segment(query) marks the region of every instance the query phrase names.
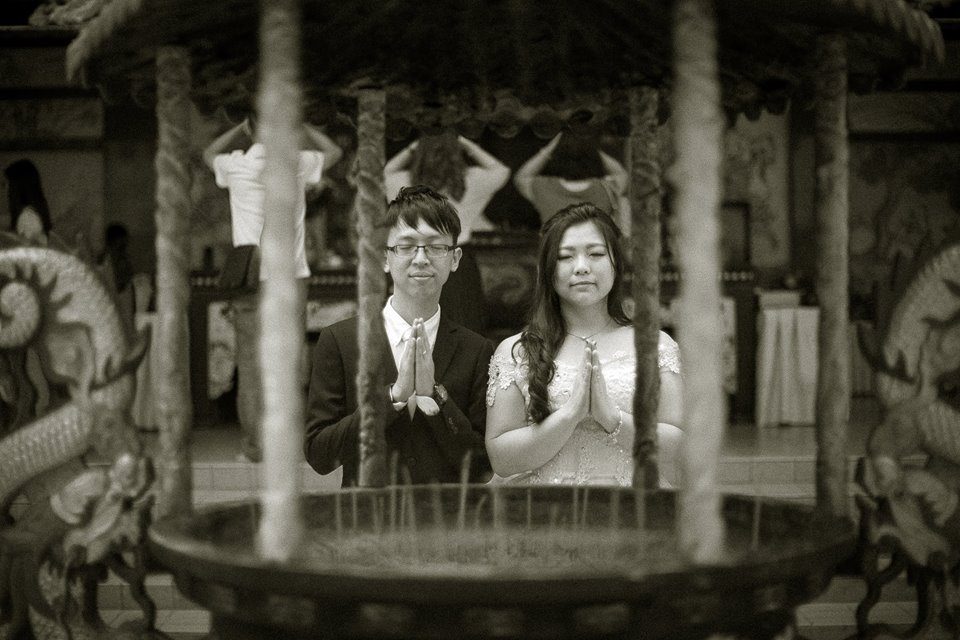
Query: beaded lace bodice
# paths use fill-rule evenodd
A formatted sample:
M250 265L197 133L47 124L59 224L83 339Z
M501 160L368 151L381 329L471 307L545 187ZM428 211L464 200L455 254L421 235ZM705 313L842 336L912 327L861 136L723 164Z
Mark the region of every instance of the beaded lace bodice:
M625 450L615 436L609 434L589 415L575 427L571 436L554 458L539 468L501 480L511 483L556 484L609 484L629 486L632 480L633 463L632 452ZM636 375L636 358L634 352L618 351L601 363L608 393L617 406L629 411L632 406ZM497 353L493 356L490 365L487 401L488 406L493 406L498 390L506 389L514 383L519 389L525 402L529 402L528 368L525 361L516 362L510 355ZM551 410L556 410L570 398L576 374L576 366L556 361L555 375L547 388ZM658 364L661 369L680 373L678 345L665 333L661 331L658 348Z

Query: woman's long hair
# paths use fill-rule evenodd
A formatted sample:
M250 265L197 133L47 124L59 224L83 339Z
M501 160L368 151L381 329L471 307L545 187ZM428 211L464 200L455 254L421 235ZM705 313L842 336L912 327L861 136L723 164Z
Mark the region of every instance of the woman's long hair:
M410 162L411 184L423 184L443 193L458 203L466 190L464 177L467 166L456 132L451 129L438 134L423 135L419 140Z
M52 222L47 201L44 195L38 170L30 160L20 159L7 166L4 171L7 182L8 202L9 213L11 218L10 229L16 233L16 225L21 212L28 206L36 210L40 217L42 222L44 233L49 234L52 227Z
M549 159L540 171L540 175L557 177L569 180L584 180L594 178L601 178L607 174L599 154L600 145L598 137L565 130L558 142Z
M526 359L529 369L529 398L528 416L534 422L540 422L551 413L547 388L555 373L554 359L564 340L567 331L560 309L560 300L554 284L560 244L566 230L572 226L586 222L592 222L604 238L614 269L614 282L607 299L607 310L612 319L621 326L629 324L630 320L623 309L622 285L625 268L625 256L621 243L621 232L608 214L591 203L579 203L561 209L543 225L540 236L536 290L530 318L513 351L515 360Z

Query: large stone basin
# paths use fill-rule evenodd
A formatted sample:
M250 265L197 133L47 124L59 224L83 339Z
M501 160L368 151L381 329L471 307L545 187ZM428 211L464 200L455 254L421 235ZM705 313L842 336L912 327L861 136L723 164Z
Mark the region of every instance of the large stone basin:
M724 497L728 558L719 566L687 567L675 549L676 495L673 491L648 492L642 502L632 489L609 488L452 486L347 490L303 497L309 541L298 559L281 564L258 559L254 547L259 508L255 502L222 505L155 523L149 532L153 556L172 572L179 590L212 612L213 631L219 639L246 638L694 638L721 632L743 637L773 637L792 624L794 608L826 588L837 565L853 553L856 535L851 521L822 514L803 505L731 495Z

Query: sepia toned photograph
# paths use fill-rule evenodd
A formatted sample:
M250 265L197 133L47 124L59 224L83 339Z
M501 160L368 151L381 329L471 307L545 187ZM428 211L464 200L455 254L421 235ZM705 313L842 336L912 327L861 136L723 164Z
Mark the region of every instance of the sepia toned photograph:
M953 0L85 0L0 0L0 640L504 640L851 640L960 638L960 3Z

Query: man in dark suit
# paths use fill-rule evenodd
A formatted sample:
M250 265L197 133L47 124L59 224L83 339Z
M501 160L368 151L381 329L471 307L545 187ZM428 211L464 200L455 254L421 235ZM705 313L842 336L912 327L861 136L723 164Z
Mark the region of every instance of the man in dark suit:
M490 472L484 446L485 398L492 345L484 337L442 317L439 300L443 284L458 265L463 250L455 245L461 227L457 212L446 198L424 186L406 187L388 204L384 224L389 227L384 268L393 278L393 293L382 310L386 341L363 347L379 350L388 385L382 390L393 406L385 428L388 456L398 455L399 466L407 468L414 483L457 482L465 454L472 453L471 480L485 480ZM358 436L360 420L356 377L359 358L356 317L326 327L319 335L315 349L308 397L305 448L306 459L317 472L326 474L343 464L343 486L356 485L359 460Z

